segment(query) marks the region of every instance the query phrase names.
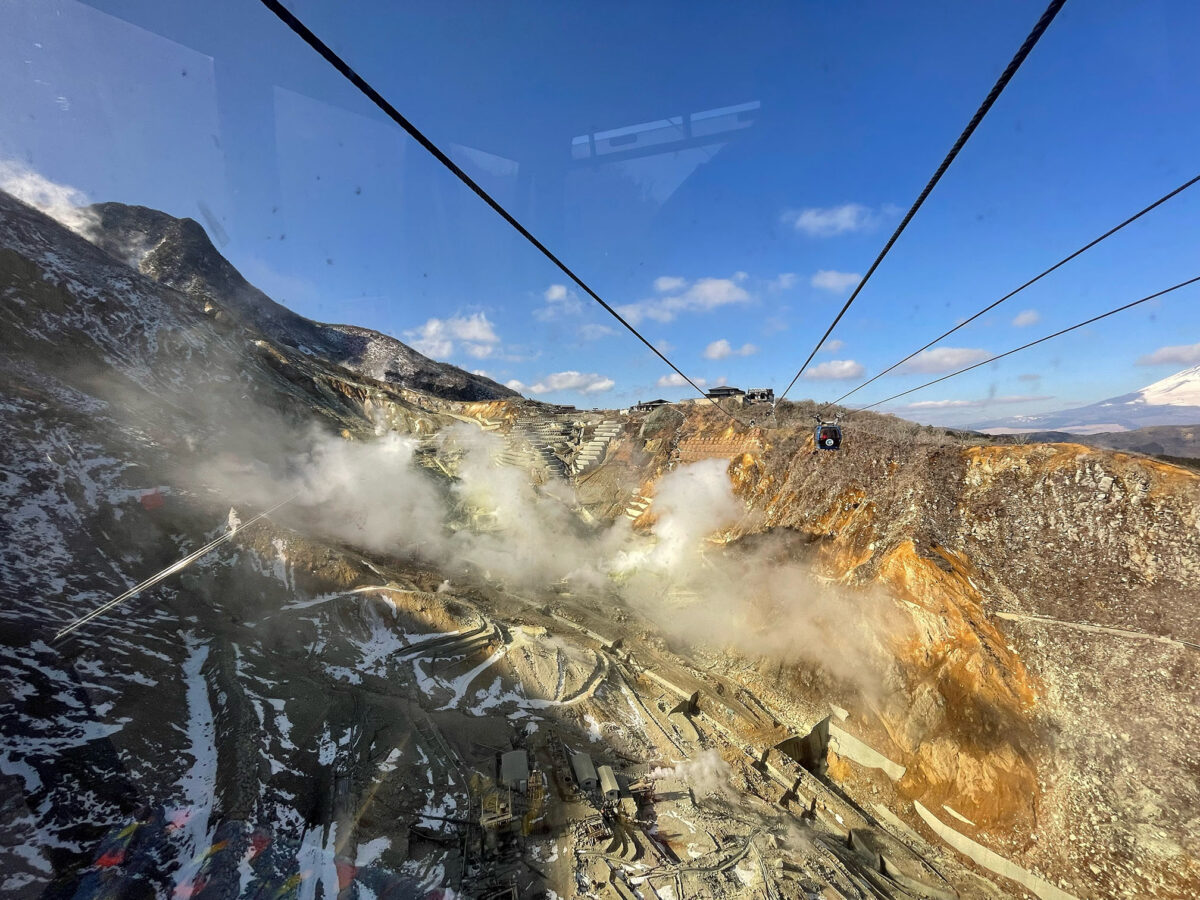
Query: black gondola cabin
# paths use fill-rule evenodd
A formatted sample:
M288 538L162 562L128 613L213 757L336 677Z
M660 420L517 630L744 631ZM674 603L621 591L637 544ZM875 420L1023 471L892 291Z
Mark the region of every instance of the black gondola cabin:
M840 449L842 438L840 426L833 423L820 423L815 427L814 436L815 446L821 450L836 451Z

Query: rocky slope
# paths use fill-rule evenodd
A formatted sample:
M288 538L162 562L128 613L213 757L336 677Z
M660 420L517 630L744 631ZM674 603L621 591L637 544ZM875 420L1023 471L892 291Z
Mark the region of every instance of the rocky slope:
M896 786L901 795L932 809L947 805L971 822L969 832L1010 857L1051 873L1079 895L1188 896L1200 883L1195 812L1200 803L1190 746L1200 735L1200 633L1194 611L1200 576L1200 475L1151 459L1067 444L979 447L882 417L850 416L843 452L814 454L805 430L769 429L739 433L712 410L656 413L632 447L609 463L639 472L639 494L652 497L656 480L679 459L700 452L731 459L730 474L748 512L725 536L736 544L767 534L791 534L832 582L869 590L882 588L906 623L891 633L893 660L870 691L843 685L840 699L875 746L907 768ZM803 666L775 677L782 695L840 694ZM830 630L810 635L814 641L836 643ZM590 498L596 502L619 481L613 479Z
M4 705L0 725L0 884L8 895L267 896L412 895L465 883L465 849L453 820L468 807L463 771L549 730L616 761L666 762L712 750L751 760L840 709L845 729L887 758L882 769L834 752L828 776L854 799L841 804L817 783L812 820L794 814L763 766L739 763L736 780L749 805L728 811L785 838L766 851L807 878L789 896L866 892L847 832L880 836L877 803L918 836L908 844L883 836L891 858L914 847L966 897L1012 896L1015 883L965 865L926 825L914 803L1076 896L1191 897L1200 883L1194 746L1200 735L1195 597L1200 577L1200 477L1149 459L1067 444L981 447L871 414L849 416L843 452L814 454L802 407L785 407L771 426L741 430L705 407L666 408L623 422L597 465L570 484L508 468L481 469L482 496L461 496L466 448L485 429L529 435L546 414L540 406L509 397L465 403L473 388L427 373L406 387L348 369L337 348L315 353L320 328L264 304L185 222L113 206L103 250L0 194L0 360L6 440L0 448L0 683ZM680 585L636 605L621 579L554 567L593 535L586 555L656 553L673 545L664 477L711 459L739 502ZM363 447L389 431L420 438L417 476L336 457L300 500L142 598L60 644L56 628L226 530L231 515L258 509L318 452ZM702 693L704 716L681 725L661 679ZM522 884L599 896L583 879L564 853L563 870ZM762 883L716 876L690 895L753 896ZM716 816L687 839L726 847ZM411 496L443 502L450 516L430 521ZM504 531L506 492L530 498ZM127 266L135 223L150 236ZM421 549L441 540L447 547L435 560Z
M483 400L517 396L515 392L491 380L427 358L399 341L369 329L346 325L329 325L311 321L282 306L248 283L212 244L203 228L192 219L178 219L156 210L116 203L104 203L87 207L84 212L97 224L87 235L100 248L158 282L174 287L255 328L277 343L341 366L355 374L457 400Z
M130 896L190 896L211 882L227 895L257 889L287 893L299 859L333 867L320 822L328 831L331 763L371 755L406 718L383 700L369 670L401 636L436 629L440 622L407 618L367 597L327 605L313 600L381 576L362 557L282 528L251 531L230 554L208 557L154 592L153 602L128 629L121 616L60 643L53 640L57 628L226 529L230 506L244 503L216 478L219 473L279 474L322 433L363 440L385 430L427 434L456 421L444 411L455 404L355 374L340 364L277 342L213 291L215 282L181 275L180 290L166 284L168 233L141 262L163 280L153 279L10 197L0 193L0 369L5 439L0 446L0 700L0 775L6 799L0 817L0 881L6 896L90 896L115 890ZM418 890L402 852L382 870L401 894ZM318 530L312 513L296 507L293 522L300 531ZM420 765L411 750L392 759L393 768Z

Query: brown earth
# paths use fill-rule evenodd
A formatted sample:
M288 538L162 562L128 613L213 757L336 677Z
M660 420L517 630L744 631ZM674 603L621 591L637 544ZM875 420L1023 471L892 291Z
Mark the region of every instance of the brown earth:
M714 409L687 407L647 417L640 436L619 445L581 493L597 512L606 488L636 480L641 495L651 496L657 479L677 463L705 457L727 457L734 490L746 503L746 516L724 536L738 545L764 534L787 534L809 554L818 576L859 591L884 591L905 621L889 638L895 662L880 696L846 699L857 734L908 769L897 789L933 810L946 803L977 825L970 835L1009 857L1066 878L1080 894L1104 885L1144 883L1160 896L1187 896L1197 883L1194 854L1161 851L1160 824L1168 847L1187 845L1188 814L1156 800L1154 830L1127 820L1119 826L1154 838L1114 841L1110 819L1137 818L1148 791L1194 801L1195 773L1189 750L1174 744L1155 753L1154 782L1104 792L1103 825L1094 807L1083 811L1063 787L1112 770L1112 756L1092 755L1093 736L1073 729L1101 727L1078 720L1073 671L1096 664L1087 654L1112 652L1100 642L1067 665L1048 659L1015 622L996 617L997 612L1105 626L1179 640L1200 640L1194 604L1200 579L1200 475L1158 460L1071 444L980 447L885 417L859 415L846 422L846 441L841 453L815 453L806 428L735 428ZM779 671L781 693L808 696L819 683L803 665ZM1175 687L1145 701L1170 716L1195 692L1195 682L1175 681ZM1079 869L1073 854L1086 846L1094 855L1093 872ZM1124 676L1139 684L1155 676L1135 668ZM1194 713L1179 725L1189 735L1198 728ZM652 506L635 524L651 526Z

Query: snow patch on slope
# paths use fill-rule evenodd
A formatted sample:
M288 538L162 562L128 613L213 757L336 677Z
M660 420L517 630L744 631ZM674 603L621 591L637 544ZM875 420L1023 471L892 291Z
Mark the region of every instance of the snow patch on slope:
M176 892L186 891L206 859L201 852L213 843L209 827L216 787L217 757L214 716L202 668L208 656L209 647L190 633L183 636L189 654L182 667L186 682L188 751L194 762L181 780L184 805L168 816L179 828L183 845L181 856L187 861L175 875Z

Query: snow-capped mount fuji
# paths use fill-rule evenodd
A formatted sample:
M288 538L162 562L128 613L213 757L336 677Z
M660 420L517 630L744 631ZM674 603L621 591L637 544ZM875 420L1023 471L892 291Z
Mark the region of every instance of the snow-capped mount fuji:
M1059 431L1083 434L1132 430L1153 426L1200 424L1200 364L1179 372L1133 392L1081 407L1033 416L1019 416L980 423L972 427L984 431Z
M1200 407L1200 364L1168 377L1144 388L1137 393L1146 405L1153 406Z

